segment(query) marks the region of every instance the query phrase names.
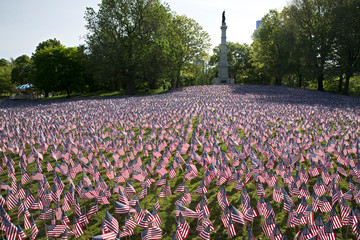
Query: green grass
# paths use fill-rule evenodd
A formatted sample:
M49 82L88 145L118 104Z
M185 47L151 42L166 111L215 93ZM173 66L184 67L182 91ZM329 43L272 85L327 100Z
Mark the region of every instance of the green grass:
M125 96L126 94L127 93L123 90L119 90L121 91L105 92L99 92L79 93L74 93L70 94L70 98L72 99L77 98L93 98L106 97ZM162 94L168 92L168 90L163 90L163 88L160 88L156 89L150 89L146 91L143 89L137 90L135 93L136 96ZM36 101L41 100L41 101L52 100L63 99L67 99L67 94L65 93L56 93L56 95L50 97L38 99L35 99ZM1 101L1 97L0 95L0 99Z
M215 228L211 235L211 239L227 239L227 233L222 224L221 217L222 211L219 207L216 196L220 187L215 185L216 180L212 180L214 181L207 187L209 191L206 195L208 199L208 205L210 209L210 219ZM160 210L159 214L163 222L161 227L163 230L164 239L171 239L172 232L175 230L175 202L183 194L177 193L159 200L160 206ZM99 213L91 219L89 225L83 229L85 234L78 239L89 239L93 236L101 233L101 218L105 216L105 211L108 210L118 221L121 229L126 215L115 215L114 202L118 199L117 194L113 194L109 200L111 205L99 205ZM272 189L263 184L266 191L266 200L270 200L276 215L276 222L280 227L281 231L287 235L288 239L293 239L295 235L302 228L287 228L286 225L288 214L283 211L283 203L277 203L272 200ZM245 239L247 236L247 227L251 226L256 239L267 239L264 235L260 227L264 221L264 217L260 216L255 218L253 223L246 222L246 226L236 225L236 230L238 234L235 239ZM228 184L224 184L230 204L234 205L237 209L241 210L241 192L234 189L235 183ZM156 188L154 183L148 190L148 196L139 201L143 209L148 209L151 213L154 203L155 195L159 193L160 187ZM202 168L198 163L194 163L199 171L198 176L191 180L186 182L186 186L193 194L203 178ZM246 185L246 189L251 198L251 206L255 208L258 199L256 191L256 185L251 179ZM169 181L172 192L182 183L184 175L177 169L177 176L173 179ZM185 124L188 120L192 126L193 132L198 120L202 122L204 118L203 114L198 113L196 114L191 114L189 118L184 120ZM46 239L45 234L45 224L50 224L50 220L43 221L37 220L36 223L40 231L37 239ZM188 239L193 239L199 235L195 230L197 223L197 219L186 219L191 227L190 233ZM6 155L11 156L15 163L16 176L19 182L21 178L18 163L20 159L18 155L7 151ZM280 123L268 122L263 125L268 126L273 137L282 136L283 133L277 131L276 126ZM46 172L46 159L49 158L50 147L47 153L44 154L44 159L42 169L47 178L48 182L52 185L52 173ZM346 235L346 227L335 230L338 239L355 238L353 234ZM13 210L8 211L14 223L23 226L23 218L17 219L17 206ZM192 202L187 207L194 210L202 196L192 194ZM245 132L240 129L238 131L241 138L249 140L256 137L252 135L254 132ZM24 190L27 186L36 197L37 194L37 184L33 181L24 185ZM99 170L107 184L113 187L114 183L105 177L106 170L100 165ZM80 200L80 205L88 210L95 200ZM135 133L134 141L138 143L138 137L140 134L140 126L136 126L129 129ZM223 140L218 138L219 142L219 147L226 153L229 149ZM316 131L321 132L321 125L316 126L316 123L312 123L315 128L314 132L309 131L313 138L317 136ZM141 228L135 227L135 234L130 238L137 239L141 238ZM10 181L5 170L0 176L1 180L10 185ZM132 180L132 184L137 192L141 192L140 182ZM343 178L340 185L344 193L347 187L347 178ZM206 139L210 137L210 131L214 130L214 135L217 136L216 129L208 129L204 134ZM310 192L317 178L310 178L308 185ZM113 96L121 93L102 93L107 95L98 94L92 97ZM30 210L35 220L40 214L41 210ZM104 133L110 131L110 127L104 127L97 130L97 133ZM105 156L107 156L113 164L112 153L102 150ZM28 165L27 172L35 171L35 164L33 163ZM72 223L73 220L73 209L66 213ZM83 178L80 172L73 181L76 186L78 180ZM141 152L139 156L144 164L148 159ZM327 214L320 213L316 213L314 218L320 214L326 223ZM69 185L66 182L66 177L58 174L66 185L66 191ZM268 159L260 153L257 153L264 163ZM111 127L125 131L125 129L118 126L114 123ZM197 153L201 156L203 151L202 147L198 146ZM145 129L144 139L150 133L151 129ZM309 163L306 161L300 165L308 169ZM172 131L178 122L174 122L168 131ZM28 155L31 147L27 145L25 154ZM352 208L355 206L355 201L348 202ZM284 186L282 179L278 177L280 186ZM55 159L49 159L54 168L55 163ZM297 207L301 199L294 199ZM169 163L174 158L175 154L173 151ZM352 124L348 122L342 122L343 126ZM192 131L189 135L188 143L189 143L193 133ZM285 189L289 194L289 188L285 185ZM5 192L1 189L1 194L5 197ZM26 234L30 236L30 230L26 230ZM338 205L336 209L339 215L340 213ZM296 175L296 168L291 174ZM242 145L236 148L241 151ZM154 177L155 181L159 179L159 176ZM116 136L123 140L124 136ZM326 193L326 197L330 200L330 196ZM182 156L186 160L188 155ZM72 160L77 161L74 155ZM88 156L84 150L83 155ZM334 161L336 156L331 156ZM246 161L248 165L249 160L247 157ZM120 186L126 186L122 182ZM307 131L301 129L300 132ZM34 148L38 148L37 143ZM51 207L55 207L53 202ZM251 148L255 148L254 144ZM97 158L99 161L99 154Z

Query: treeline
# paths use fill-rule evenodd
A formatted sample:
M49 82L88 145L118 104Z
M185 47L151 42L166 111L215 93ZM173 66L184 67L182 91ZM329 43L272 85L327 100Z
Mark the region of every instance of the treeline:
M254 40L251 46L244 44L228 43L228 61L232 66L230 72L235 79L237 83L263 83L311 88L341 93L348 95L350 90L358 89L356 93L359 94L360 83L359 74L360 68L359 64L360 56L360 1L356 0L294 0L280 12L272 10L262 18L262 23L259 29L253 35ZM218 61L220 48L216 48L210 62L214 66Z
M50 39L40 43L31 57L24 55L10 61L0 59L0 91L9 93L14 86L25 83L32 83L46 94L61 91L66 92L69 97L72 92L117 91L123 90L128 94L135 94L138 90L153 89L161 87L171 88L188 85L210 84L217 73L217 66L220 55L220 48L216 47L210 57L209 53L210 41L209 36L196 21L185 16L179 16L159 0L103 0L97 11L89 7L85 13L87 33L85 46L65 47L57 39ZM359 86L360 32L360 0L294 0L280 12L272 10L262 18L261 26L253 35L253 41L251 45L228 42L228 61L230 65L229 72L237 84L269 84L304 87L353 95ZM235 26L236 22L227 24Z
M259 31L255 34L255 40L253 45L255 63L264 70L262 74L272 74L276 79L275 83L281 85L285 79L291 79L296 82L299 87L317 84L317 90L324 90L324 84L337 86L337 91L345 94L349 94L350 79L359 72L360 46L360 1L356 0L294 0L291 4L280 13L271 10L263 19L262 26Z
M85 45L74 48L65 47L57 39L49 39L39 44L31 58L25 55L9 62L3 59L1 63L6 72L0 79L1 83L5 85L1 91L9 91L16 85L26 83L32 83L47 94L51 92L65 91L69 95L73 92L116 91L125 90L126 94L133 94L139 89L156 89L160 87L177 87L186 84L190 86L201 70L196 62L208 58L210 43L209 36L196 21L184 15L180 16L173 12L167 4L163 4L158 0L103 0L98 11L88 7L85 13L86 25L88 32Z

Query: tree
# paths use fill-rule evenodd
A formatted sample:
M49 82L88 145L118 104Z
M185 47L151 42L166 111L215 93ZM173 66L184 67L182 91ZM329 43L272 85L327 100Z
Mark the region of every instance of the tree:
M169 9L156 0L103 0L97 13L91 8L87 9L85 16L87 23L86 27L89 31L87 38L88 47L94 61L96 61L104 69L99 69L101 78L108 82L112 90L119 90L121 86L125 86L127 94L134 94L136 83L139 82L149 81L151 86L155 86L160 73L156 71L156 67L160 67L164 61L163 54L163 49L167 44L162 37L170 15Z
M0 59L0 93L2 94L6 93L10 93L13 88L14 88L14 84L11 81L11 77L12 65L5 59Z
M33 57L35 69L35 75L34 84L36 87L45 91L46 95L52 91L61 91L65 90L67 92L67 96L70 97L70 93L75 90L80 90L85 84L83 80L82 73L83 68L81 60L80 55L77 48L71 47L67 48L62 46L58 46L56 47L46 47L36 52Z
M186 69L191 69L194 63L199 60L203 60L207 57L207 52L210 46L210 39L208 33L202 29L202 27L194 20L184 15L175 15L173 21L172 27L173 31L172 46L172 51L174 63L174 68L176 79L172 79L171 84L171 88L180 86L180 77L182 72L186 72Z
M134 94L136 86L148 86L152 88L157 88L159 80L171 79L172 87L180 85L180 75L188 70L192 71L193 64L198 60L203 60L208 45L208 36L195 21L184 16L177 16L172 14L169 7L158 0L104 0L100 5L99 11L95 12L93 8L88 8L85 15L89 32L87 36L87 44L93 60L98 64L98 77L107 82L111 90L117 90L125 86L127 94Z
M330 0L294 0L290 6L286 10L286 17L292 22L294 27L293 29L297 36L301 40L303 47L306 51L305 55L307 59L312 65L311 71L313 75L315 75L317 80L318 90L323 91L324 87L323 85L326 68L329 63L330 58L330 54L333 50L334 44L334 30L333 26L334 20L332 8L334 7L334 1Z
M0 60L0 66L5 66L9 65L9 63L6 59L2 58Z
M336 49L335 51L336 59L341 70L341 74L339 85L339 89L341 92L342 84L342 75L345 74L345 83L343 91L345 95L349 95L349 86L350 78L353 77L359 65L360 57L360 2L355 0L336 0L333 9L334 13L333 15L335 19L333 27L335 31L335 37Z
M285 25L285 22L281 13L280 13L275 10L272 10L263 17L261 27L257 31L254 37L252 56L255 65L265 73L269 74L275 78L275 85L282 85L284 75L289 73L291 68L292 45L294 41L294 37Z
M14 64L14 68L12 69L11 76L11 81L17 85L23 85L21 84L31 83L33 78L33 70L32 61L29 56L25 55L22 55L15 59Z
M59 47L63 46L60 41L55 38L53 39L49 39L45 41L41 42L40 42L36 48L35 53L46 48L52 48Z

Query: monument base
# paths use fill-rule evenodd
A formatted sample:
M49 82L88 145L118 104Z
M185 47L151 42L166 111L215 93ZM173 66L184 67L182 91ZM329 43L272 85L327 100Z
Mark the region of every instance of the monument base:
M214 78L213 83L213 85L217 85L230 84L234 84L234 79L232 78Z

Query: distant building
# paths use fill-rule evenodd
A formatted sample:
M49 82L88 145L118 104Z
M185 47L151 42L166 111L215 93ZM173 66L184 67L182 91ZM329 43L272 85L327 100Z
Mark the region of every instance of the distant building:
M253 35L253 39L256 39L257 35L257 30L261 27L262 21L263 20L257 20L256 23L256 29L254 31Z
M256 30L259 29L260 26L262 22L262 20L257 20L256 23Z

